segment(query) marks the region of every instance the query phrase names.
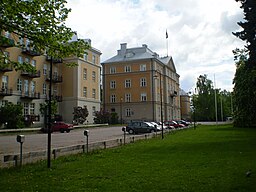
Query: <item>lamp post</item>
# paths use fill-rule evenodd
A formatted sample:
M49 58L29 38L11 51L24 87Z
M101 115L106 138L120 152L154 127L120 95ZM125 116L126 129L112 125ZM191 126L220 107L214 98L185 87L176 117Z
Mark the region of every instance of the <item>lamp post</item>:
M160 82L160 107L161 121L161 134L162 140L164 138L163 125L163 117L162 102L162 75L160 71L156 71L158 74L159 72ZM153 76L156 78L159 76L157 75Z

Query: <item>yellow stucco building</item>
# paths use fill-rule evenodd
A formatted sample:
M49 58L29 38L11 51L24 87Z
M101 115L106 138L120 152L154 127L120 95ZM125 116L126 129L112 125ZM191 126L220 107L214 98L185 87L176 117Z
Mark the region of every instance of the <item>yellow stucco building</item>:
M40 112L40 104L46 102L49 98L49 80L50 60L45 54L41 54L31 48L29 40L7 32L1 32L1 38L6 40L1 43L0 47L4 54L9 57L11 61L15 61L21 63L27 62L36 68L36 73L32 74L25 71L16 71L9 66L0 65L0 105L5 105L7 101L16 104L21 104L23 107L23 113L26 119L30 119L37 124L42 124L44 119L42 114ZM100 58L101 52L92 47L86 51L83 58L66 58L63 60L58 59L53 61L52 92L52 97L58 101L58 113L62 116L64 121L72 123L73 117L73 107L86 105L89 112L87 123L93 123L94 111L100 110ZM70 62L76 62L78 66L70 68L64 64ZM87 39L85 40L91 45L91 40ZM18 44L23 46L16 46ZM2 61L3 64L6 61Z
M179 85L179 76L176 71L172 57L161 57L156 53L150 50L147 45L143 44L142 47L128 48L126 43L123 43L115 56L107 60L102 63L103 77L103 106L104 110L117 113L120 121L125 122L133 120L161 121L161 102L162 106L163 120L180 119L180 108Z

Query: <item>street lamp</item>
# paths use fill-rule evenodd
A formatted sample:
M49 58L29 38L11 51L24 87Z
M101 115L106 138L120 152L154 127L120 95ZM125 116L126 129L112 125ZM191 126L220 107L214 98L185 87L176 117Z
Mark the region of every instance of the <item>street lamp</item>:
M160 111L161 117L161 132L162 140L164 138L163 127L163 117L162 102L162 76L161 72L156 70L157 73L159 73L160 81L160 109L161 113ZM159 76L157 74L153 77L157 78Z

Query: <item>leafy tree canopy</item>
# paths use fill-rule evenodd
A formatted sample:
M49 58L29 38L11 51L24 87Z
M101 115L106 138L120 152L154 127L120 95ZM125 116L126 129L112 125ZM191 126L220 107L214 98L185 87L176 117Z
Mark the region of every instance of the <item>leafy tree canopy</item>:
M69 28L65 26L65 22L71 9L65 8L66 0L1 0L0 7L0 31L5 31L16 34L20 37L29 39L32 47L43 52L46 51L47 55L56 58L63 58L71 56L76 56L80 57L84 52L85 50L89 48L89 44L83 40L78 39L77 41L70 41L75 32ZM3 59L3 53L1 50L1 55Z

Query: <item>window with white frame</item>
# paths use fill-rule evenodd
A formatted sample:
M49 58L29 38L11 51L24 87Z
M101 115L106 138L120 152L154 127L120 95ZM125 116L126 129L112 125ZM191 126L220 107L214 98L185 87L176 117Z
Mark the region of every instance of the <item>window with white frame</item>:
M43 67L43 75L47 75L47 68L48 68L47 64L44 64Z
M110 67L110 74L115 74L116 72L116 67Z
M32 66L35 67L36 67L36 60L32 60L31 63Z
M4 89L8 89L8 76L4 76L6 75L2 76L2 84L1 88Z
M146 71L146 64L141 64L140 67L140 71Z
M145 93L141 93L141 101L147 101L147 94Z
M84 60L87 61L88 59L88 53L86 51L84 54Z
M24 80L24 92L25 96L28 96L29 94L29 84L28 80Z
M83 97L87 97L87 87L83 87Z
M24 62L29 64L30 62L30 58L27 58L27 56L24 60Z
M35 86L35 81L31 81L31 85L30 83L31 87L31 93L34 94L35 92L35 88L36 84Z
M114 94L112 94L110 100L111 103L115 103L116 101L116 95Z
M132 66L129 65L125 66L125 67L124 71L127 72L131 72L131 67Z
M95 83L96 79L96 72L94 71L92 71L92 79Z
M24 38L20 36L19 39L19 45L24 45Z
M131 116L131 109L130 108L126 108L125 111L126 116L129 117Z
M116 82L117 81L114 80L110 81L110 87L111 89L115 89L116 87Z
M35 113L35 103L30 103L30 104L29 108L30 106L29 112L30 110L30 115L34 115Z
M87 78L87 68L83 68L83 79L86 80Z
M47 86L44 82L43 85L43 95L47 95Z
M96 56L94 54L92 57L92 63L95 64L96 64Z
M140 79L140 86L142 87L146 87L146 77L145 79L144 77Z
M131 86L131 80L130 79L126 79L125 82L125 88L130 88Z
M29 103L23 103L23 111L24 115L29 115Z
M92 98L96 99L96 89L92 89Z
M17 91L22 92L22 80L21 79L17 79Z
M22 56L18 56L18 62L19 64L23 64L23 57Z
M11 38L11 33L7 31L5 33L5 37L7 38Z
M54 85L53 90L53 95L57 96L58 94L58 86L56 85Z
M4 53L5 58L4 59L4 64L7 64L8 63L8 59L10 55L10 53L6 51Z
M132 94L129 93L125 94L125 102L131 102L131 95Z

